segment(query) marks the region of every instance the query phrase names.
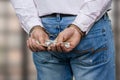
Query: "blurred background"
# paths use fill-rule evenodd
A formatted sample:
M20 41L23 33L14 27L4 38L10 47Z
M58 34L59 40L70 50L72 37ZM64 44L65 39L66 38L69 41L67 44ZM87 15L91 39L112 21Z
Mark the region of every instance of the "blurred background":
M16 16L15 12L12 6L9 1L10 0L0 0L0 80L36 80L36 72L35 67L32 60L32 53L27 49L26 44L26 40L28 36L27 35L20 26L18 19ZM112 9L109 13L110 17L112 21L114 37L115 37L116 57L116 73L117 79L115 80L120 80L120 48L120 21L120 0L114 0L112 5Z

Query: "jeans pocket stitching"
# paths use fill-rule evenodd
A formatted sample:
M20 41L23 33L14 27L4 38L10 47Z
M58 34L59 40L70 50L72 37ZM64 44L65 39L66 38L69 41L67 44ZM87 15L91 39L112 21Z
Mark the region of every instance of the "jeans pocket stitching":
M87 66L91 66L96 65L102 63L104 63L108 61L108 58L105 58L105 56L108 57L106 55L102 54L102 57L98 60L96 61L92 59L90 59L87 57L82 58L81 59L82 55L81 55L75 57L71 60L79 60L79 63L78 62L74 62L75 64L80 64L87 67ZM91 53L89 54L85 54L86 55L94 56L95 52L97 54L99 52L107 50L106 51L108 50L107 46L94 50L93 48L85 50L86 53L89 52ZM84 54L83 55L84 52L83 50L83 53L82 52L83 56L84 56ZM79 51L79 53L80 53L80 52ZM103 58L103 56L104 56L104 57ZM85 59L86 58L88 59ZM86 63L86 61L87 61L87 62Z

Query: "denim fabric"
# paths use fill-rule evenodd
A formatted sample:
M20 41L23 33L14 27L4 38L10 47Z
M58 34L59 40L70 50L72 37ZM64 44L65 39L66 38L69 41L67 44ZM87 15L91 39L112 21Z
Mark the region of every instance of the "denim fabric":
M75 80L115 80L115 58L114 58L115 56L113 36L111 27L111 23L107 15L106 14L98 21L97 21L89 32L80 42L71 52L67 53L52 52L52 51L33 52L33 58L37 71L37 80L72 80L73 76L75 77ZM47 17L41 18L43 24L45 28L49 35L49 38L53 40L56 38L59 33L63 30L70 24L74 21L75 17L76 16L66 17L60 17L59 15L55 17Z

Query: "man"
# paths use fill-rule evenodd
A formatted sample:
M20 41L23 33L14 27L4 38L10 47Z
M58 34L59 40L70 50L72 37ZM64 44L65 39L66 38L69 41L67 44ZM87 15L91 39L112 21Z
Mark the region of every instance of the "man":
M73 76L75 77L75 80L115 80L115 73L114 52L114 46L112 33L110 21L107 14L107 11L110 10L111 0L51 0L11 0L12 3L16 11L17 16L18 16L23 28L29 35L29 37L27 41L27 45L29 49L33 52L33 57L34 61L37 71L37 80L72 80ZM53 40L53 42L46 46L46 41L48 41L49 40ZM65 46L65 43L69 43L68 47Z

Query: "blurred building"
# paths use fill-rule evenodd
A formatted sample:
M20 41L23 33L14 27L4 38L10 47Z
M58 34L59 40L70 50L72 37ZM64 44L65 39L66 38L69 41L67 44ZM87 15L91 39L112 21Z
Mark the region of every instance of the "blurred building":
M32 59L32 55L31 52L28 51L26 46L26 42L25 42L27 37L26 33L22 30L19 24L18 18L16 16L13 8L12 7L12 6L8 0L0 0L0 80L35 80L36 76L36 72L34 67Z
M35 67L32 60L32 53L27 49L26 44L27 35L26 34L21 28L19 24L19 22L15 14L15 12L10 3L9 0L0 0L0 80L36 80L36 72ZM118 0L114 0L114 4L117 6L114 6L114 10L113 10L109 13L110 17L112 20L114 27L113 25L113 29L115 36L116 50L117 56L116 55L117 74L117 80L120 80L120 58L119 60L120 52L119 48L120 46L120 42L119 44L120 38L120 10L119 12L120 5L119 7L120 1ZM115 12L114 14L112 13Z

